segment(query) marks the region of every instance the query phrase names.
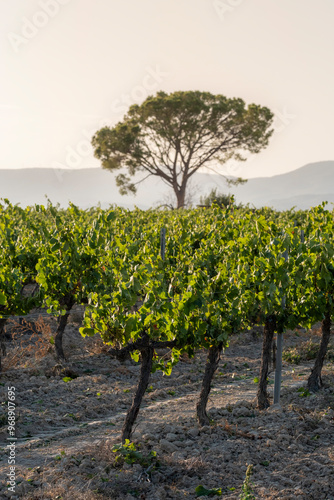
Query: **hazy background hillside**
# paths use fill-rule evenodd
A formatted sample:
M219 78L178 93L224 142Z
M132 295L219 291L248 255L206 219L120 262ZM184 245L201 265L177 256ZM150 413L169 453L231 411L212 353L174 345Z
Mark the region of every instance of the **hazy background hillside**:
M324 162L311 163L291 172L271 177L266 177L250 179L246 184L238 186L233 190L238 201L245 203L249 202L257 207L262 206L270 206L277 209L282 210L288 209L294 206L299 209L305 209L319 204L323 201L334 202L334 161L322 161Z
M59 203L63 206L67 206L69 201L83 208L96 205L100 203L102 207L107 207L112 203L132 209L135 205L142 209L146 209L165 203L170 203L173 199L170 190L158 179L147 179L139 188L136 196L120 196L112 174L99 168L83 169L48 169L36 168L34 169L0 170L0 197L7 198L13 203L18 203L22 206L38 203L46 204L46 196L54 203ZM246 184L235 187L228 188L222 177L217 175L199 173L195 175L192 184L192 189L194 193L192 200L193 205L197 204L201 195L208 194L213 187L223 192L234 192L237 202L248 203L257 207L268 206L281 210L288 209L294 207L304 209L319 204L323 201L334 202L334 161L315 162L288 173L269 177L262 177L250 179Z

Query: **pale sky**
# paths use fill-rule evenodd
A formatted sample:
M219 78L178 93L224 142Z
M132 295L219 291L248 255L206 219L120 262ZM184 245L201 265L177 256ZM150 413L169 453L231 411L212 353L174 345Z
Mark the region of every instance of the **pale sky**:
M244 163L222 167L221 172L246 177L269 176L291 171L313 161L334 160L333 122L334 118L334 0L4 0L0 0L1 71L0 88L0 168L73 168L100 167L99 161L94 158L90 142L93 133L103 125L117 123L133 102L141 103L147 96L159 91L198 90L244 99L247 104L254 103L269 107L276 114L275 131L267 149Z

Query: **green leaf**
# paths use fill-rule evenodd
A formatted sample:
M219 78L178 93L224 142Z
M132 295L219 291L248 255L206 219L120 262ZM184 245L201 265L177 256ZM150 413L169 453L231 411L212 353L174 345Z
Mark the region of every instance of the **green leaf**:
M206 496L212 497L216 495L222 495L222 491L221 488L206 489L206 488L201 485L200 485L196 487L195 492L197 497Z
M79 331L82 336L94 336L96 334L96 330L94 328L82 327L78 329L80 330Z
M130 353L132 359L136 362L140 361L139 360L139 351L133 351L132 353L131 351L131 355Z
M224 333L220 334L217 338L217 341L222 342L226 342L228 337L227 334L228 333Z
M172 366L168 364L169 365L165 365L163 369L163 371L164 375L169 376L171 375L172 371Z
M7 301L6 299L6 295L2 292L0 290L0 305L6 305Z
M130 334L135 330L137 325L137 321L136 317L130 316L126 321L125 328L125 332L126 334Z
M116 213L115 212L111 212L108 214L107 221L109 222L115 220L116 216Z

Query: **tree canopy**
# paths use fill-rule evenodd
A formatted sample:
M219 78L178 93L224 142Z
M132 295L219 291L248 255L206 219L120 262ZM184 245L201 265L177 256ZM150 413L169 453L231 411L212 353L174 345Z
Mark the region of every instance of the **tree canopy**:
M200 197L200 205L208 208L215 204L221 207L225 207L225 208L229 207L242 208L242 204L238 205L236 203L233 194L229 193L229 194L218 192L216 187L210 191L208 195Z
M254 104L246 105L243 99L227 97L199 91L178 91L170 94L160 91L154 96L150 96L140 105L132 105L122 121L112 128L106 126L97 131L92 140L96 158L101 160L103 168L112 171L127 168L127 174L121 173L116 176L116 182L120 189L120 194L135 193L137 183L131 178L139 173L147 174L140 182L150 176L158 176L174 190L178 208L184 207L187 184L189 180L201 167L210 165L214 167L231 159L243 161L247 152L257 153L267 146L273 131L270 127L273 119L273 113L266 107Z

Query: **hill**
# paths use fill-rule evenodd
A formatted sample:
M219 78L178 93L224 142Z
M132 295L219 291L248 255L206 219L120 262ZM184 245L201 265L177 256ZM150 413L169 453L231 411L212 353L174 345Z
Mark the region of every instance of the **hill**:
M281 210L289 209L295 206L299 209L305 209L319 204L323 201L334 202L334 160L308 164L300 168L288 173L274 176L250 179L246 184L235 187L231 191L235 194L236 198L239 202L252 204L257 207L262 206L269 206Z
M115 183L114 175L100 168L84 169L54 169L32 168L33 169L0 170L0 197L7 198L13 203L19 203L24 206L37 203L41 204L46 203L46 196L54 203L58 203L62 206L67 206L69 201L83 208L94 206L100 203L102 207L107 207L111 204L115 204L132 209L135 205L140 208L145 209L165 203L173 197L170 189L158 179L150 178L140 185L136 196L121 196ZM325 161L306 165L289 173L268 177L250 179L246 184L228 189L221 175L198 173L194 175L192 183L194 194L192 202L195 206L199 201L200 195L208 194L213 187L223 192L233 192L238 202L257 206L270 206L280 210L289 209L293 207L305 209L325 201L334 203L334 161Z

